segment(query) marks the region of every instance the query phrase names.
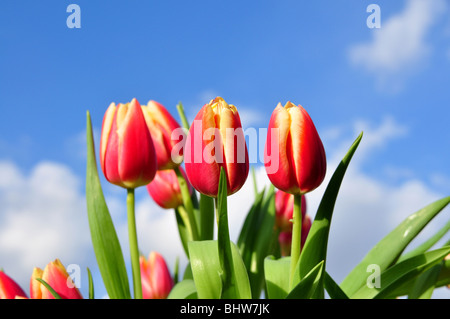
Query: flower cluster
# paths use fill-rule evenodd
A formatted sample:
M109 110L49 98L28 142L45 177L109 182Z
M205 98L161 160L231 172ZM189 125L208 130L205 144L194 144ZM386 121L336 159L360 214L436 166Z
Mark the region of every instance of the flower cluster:
M183 127L160 102L152 101L143 106L135 99L128 103L110 104L103 117L100 145L100 167L107 181L125 190L132 279L131 289L121 248L102 189L98 174L90 113L87 114L87 151L86 198L92 243L106 290L110 298L162 299L167 298L259 298L264 289L266 298L325 298L325 290L331 298L390 298L406 295L410 297L430 297L433 289L450 284L449 245L431 251L432 246L448 232L448 224L424 244L405 254L404 249L434 217L450 203L450 196L439 200L411 215L377 244L347 276L341 284L337 284L325 269L328 245L328 237L336 199L347 168L362 138L362 132L355 140L331 177L313 219L307 211L306 194L314 191L323 183L327 169L325 149L314 123L305 109L290 102L275 106L269 121L264 153L264 166L271 185L260 187L254 177L254 197L236 242L230 239L228 220L227 198L242 189L250 171L249 154L238 108L218 96L202 106L190 125L180 103L177 107ZM177 223L179 238L189 262L179 281L177 264L173 276L163 256L157 252L151 252L146 259L139 250L135 213L135 189L144 186L157 205L174 213ZM29 297L19 285L4 272L0 270L0 298L47 299L80 299L84 298L61 262L57 258L43 269L35 268L31 276ZM377 266L386 286L374 288L368 284L367 266ZM89 299L93 288L90 280Z

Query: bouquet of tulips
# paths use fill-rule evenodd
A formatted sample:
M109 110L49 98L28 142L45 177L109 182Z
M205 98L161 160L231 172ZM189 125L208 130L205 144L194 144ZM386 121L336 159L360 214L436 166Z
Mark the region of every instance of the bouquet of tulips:
M450 242L439 248L433 248L450 229L450 222L422 244L406 253L405 249L427 224L450 203L450 196L441 199L413 213L375 245L339 285L326 270L328 238L335 204L344 175L362 139L362 132L354 141L332 175L313 219L306 212L305 194L314 191L324 180L327 166L324 147L312 120L304 108L290 102L276 105L269 122L264 154L264 164L271 186L260 189L254 180L255 197L248 200L253 204L247 214L243 225L228 225L227 197L239 191L249 175L249 158L242 124L236 107L218 96L202 107L191 124L187 120L181 103L177 107L182 126L161 104L153 101L143 106L135 99L125 104L111 104L104 115L100 143L100 166L107 181L126 190L128 231L132 273L131 288L120 244L103 193L97 166L90 114L87 112L87 159L86 196L91 237L99 268L108 296L113 299L149 298L196 299L303 299L394 298L406 296L410 298L430 298L434 289L450 284ZM162 256L154 251L147 259L140 255L137 238L134 189L144 185L156 203L166 209L172 209L176 217L179 237L189 262L180 279L178 273L171 275ZM35 271L31 286L37 298L72 298L81 297L76 287L69 287L67 272L58 260L43 270ZM10 295L21 295L11 279L0 271L0 283L11 288ZM241 227L238 238L231 240L229 227ZM93 284L88 292L93 299Z

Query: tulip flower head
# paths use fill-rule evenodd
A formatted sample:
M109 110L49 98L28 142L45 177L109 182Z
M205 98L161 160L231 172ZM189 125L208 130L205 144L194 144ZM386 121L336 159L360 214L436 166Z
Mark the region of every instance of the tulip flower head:
M159 253L155 252L151 252L147 261L144 256L140 256L140 267L142 279L142 290L144 299L166 299L174 285L173 279L170 274L169 270L165 261L163 257Z
M171 169L167 170L158 170L153 181L147 185L147 189L149 194L156 203L161 207L165 209L175 208L183 204L182 196L177 176L174 170ZM190 192L192 195L192 188L187 179L184 171L180 166L179 168L182 174L185 178Z
M183 160L183 145L179 143L185 141L184 136L184 132L179 124L172 116L163 105L154 101L149 101L147 105L142 107L143 112L147 125L152 137L157 159L158 166L158 170L173 169L180 165ZM177 131L176 135L172 136L173 131Z
M324 147L313 122L307 112L302 106L287 102L284 107L279 103L273 112L269 123L266 143L265 156L265 161L266 171L270 180L274 186L288 193L295 194L304 194L313 190L321 184L325 176L326 170L326 159ZM278 168L275 170L268 170L274 166Z
M58 295L63 299L83 299L83 298L80 292L73 282L62 263L57 258L56 260L47 264L44 270L36 267L33 271L30 282L30 295L32 299L54 299L54 297L50 291L40 282L35 279L40 278L53 288Z
M211 197L217 197L218 187L221 167L223 167L226 174L227 182L227 194L230 195L238 191L244 184L249 172L249 164L247 148L238 111L234 105L227 104L223 98L218 97L204 105L195 118L190 128L186 143L185 152L185 163L186 173L191 184L195 189L201 193Z
M103 120L100 147L100 159L101 167L107 180L113 184L126 188L134 188L145 185L152 181L156 172L157 166L156 156L152 138L148 128L139 102L135 98L129 103L116 105L112 102L104 116Z
M25 293L21 287L10 277L2 270L0 270L0 299L10 299L23 298L27 298L26 294Z

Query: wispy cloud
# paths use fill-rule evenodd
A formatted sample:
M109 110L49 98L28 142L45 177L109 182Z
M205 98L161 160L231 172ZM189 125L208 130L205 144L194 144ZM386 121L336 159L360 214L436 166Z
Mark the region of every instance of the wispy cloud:
M364 69L375 76L379 84L384 89L397 90L401 89L404 82L407 77L421 68L426 60L430 55L432 47L427 38L433 26L443 14L447 10L445 0L428 1L426 0L408 0L403 10L397 14L390 17L386 20L382 20L381 29L373 29L373 37L371 41L363 43L356 44L350 47L349 52L349 59L356 66ZM381 9L382 19L384 12L382 7Z

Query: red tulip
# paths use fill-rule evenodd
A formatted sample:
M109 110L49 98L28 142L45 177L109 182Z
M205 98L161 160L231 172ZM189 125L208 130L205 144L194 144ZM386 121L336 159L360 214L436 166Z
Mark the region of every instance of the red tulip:
M276 219L275 222L278 229L282 232L292 232L292 223L291 221L293 217L294 203L294 195L284 192L278 189L275 194ZM306 218L305 217L306 211L306 199L304 195L302 195L301 203L302 219Z
M163 257L159 253L155 252L151 252L147 261L144 256L140 256L140 265L142 285L143 299L166 299L174 285L173 279L170 274L169 270L165 261Z
M154 177L157 167L156 157L152 139L141 108L137 100L133 99L131 103L114 105L116 104L111 103L104 116L103 121L100 146L100 159L101 167L107 180L113 184L126 188L134 188L148 184Z
M273 112L269 123L265 154L265 164L267 173L270 180L274 186L288 193L295 194L303 194L311 191L318 187L322 182L325 176L326 170L326 158L323 145L313 122L308 114L302 106L293 104L289 101L284 107L279 103Z
M50 262L43 271L39 268L34 268L30 283L30 294L32 299L54 299L54 297L48 289L40 282L35 279L40 278L46 282L62 299L83 299L81 294L73 282L62 263L57 258L54 262Z
M23 298L27 298L26 294L25 293L19 285L11 278L1 270L0 271L0 299L8 299Z
M177 176L174 170L170 169L171 170L158 170L153 181L147 185L147 189L150 195L157 204L161 207L166 209L175 208L183 204L183 200ZM192 188L187 179L183 169L180 166L179 168L182 174L185 178L189 189L192 195Z
M227 194L230 195L238 191L244 184L249 172L249 162L247 149L239 115L235 106L227 104L220 96L204 105L195 118L190 128L185 149L185 163L186 173L191 184L196 190L203 194L213 197L217 197L218 187L221 167L225 170L227 182Z
M155 148L158 166L158 170L171 169L175 168L180 165L183 160L183 148L178 145L180 141L180 135L174 136L172 138L172 134L177 128L182 135L181 141L184 141L184 132L179 124L172 116L163 105L154 101L149 101L147 105L142 107L143 112L146 122L151 134Z

